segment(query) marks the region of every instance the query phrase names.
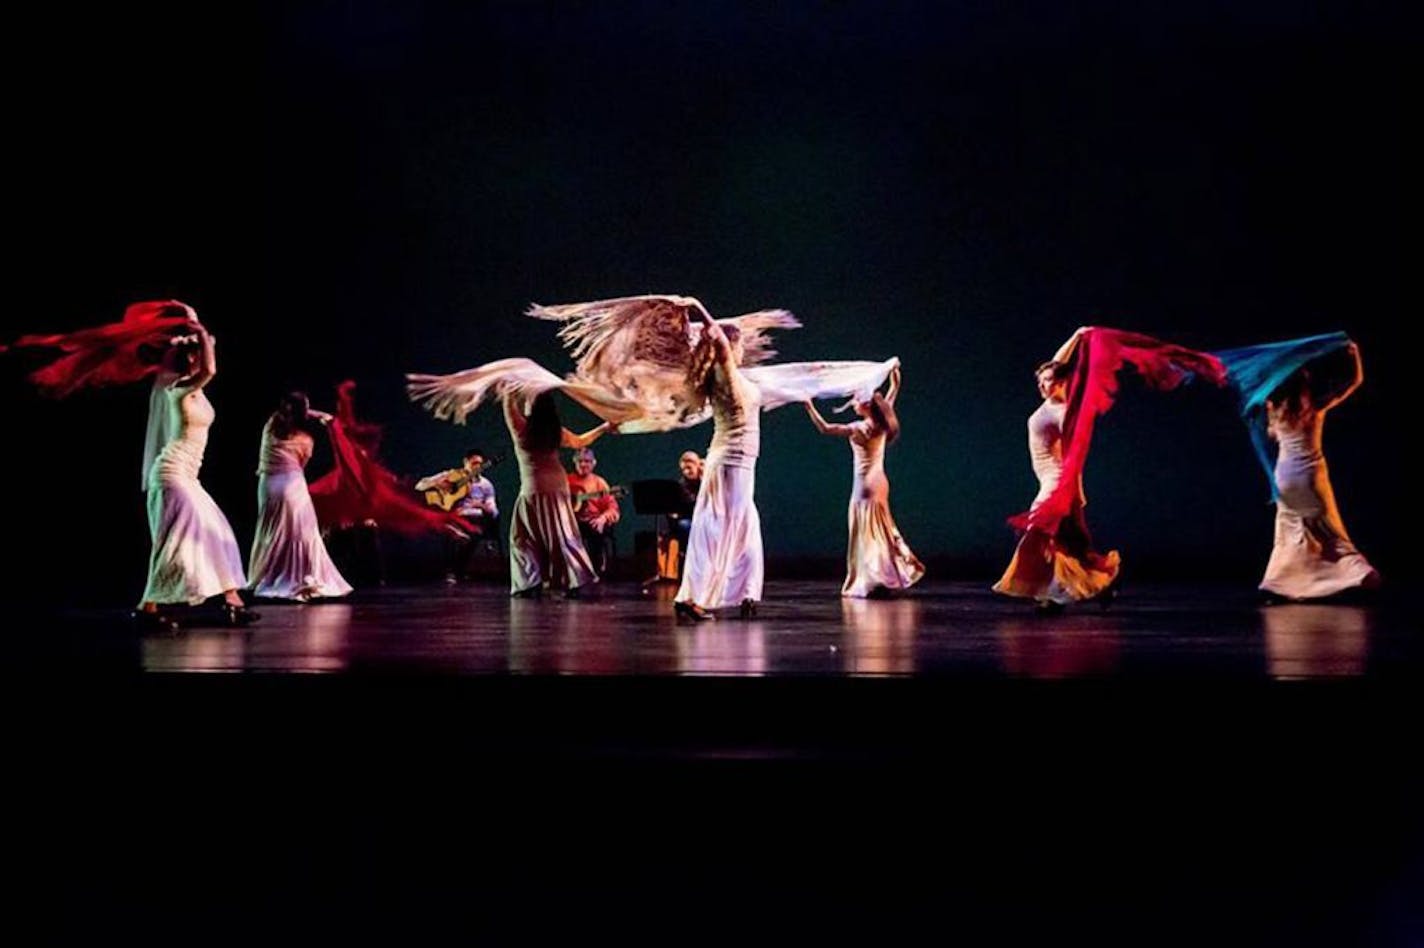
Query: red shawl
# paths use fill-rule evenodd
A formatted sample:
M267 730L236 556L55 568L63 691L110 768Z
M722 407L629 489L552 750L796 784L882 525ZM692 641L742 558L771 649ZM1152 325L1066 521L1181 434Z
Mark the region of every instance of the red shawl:
M1058 484L1052 494L1033 510L1015 516L1008 521L1019 530L1036 529L1052 535L1071 511L1079 496L1079 486L1097 417L1111 409L1118 391L1120 369L1129 364L1150 388L1166 391L1197 375L1220 387L1226 383L1226 372L1221 362L1213 355L1163 342L1147 335L1101 327L1088 327L1079 331L1057 358L1072 361L1073 369L1068 381L1067 402L1063 432L1063 467Z
M310 484L309 488L319 521L325 527L339 527L373 521L382 528L408 534L455 528L469 534L479 533L480 529L459 516L424 505L400 479L376 460L373 448L380 444L381 427L355 419L352 395L355 383L345 382L338 389L338 415L328 426L335 462L333 470Z
M160 368L156 360L142 357L141 349L148 345L166 348L169 338L187 328L193 309L177 299L136 303L128 307L122 321L64 334L39 334L20 337L10 348L58 348L63 354L30 375L31 381L46 395L57 398L67 396L84 387L112 385L139 381Z

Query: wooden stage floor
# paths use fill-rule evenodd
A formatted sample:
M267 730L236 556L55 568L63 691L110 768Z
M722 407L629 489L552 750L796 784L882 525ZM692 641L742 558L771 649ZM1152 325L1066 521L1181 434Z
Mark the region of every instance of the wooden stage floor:
M451 938L479 944L718 943L1260 945L1419 945L1424 934L1424 777L1420 777L1421 633L1401 604L1258 607L1239 586L1132 586L1107 614L1090 608L1042 618L971 583L930 583L903 601L842 603L833 582L774 582L756 619L677 626L669 600L615 587L595 601L512 601L496 586L387 588L338 604L261 607L262 621L246 631L194 627L175 636L137 635L118 609L33 612L10 624L7 853L20 878L8 893L40 920L49 942L320 943L340 939L407 945Z
M757 617L741 621L733 609L713 623L678 624L672 615L670 585L641 596L636 585L611 585L595 599L512 600L496 584L410 586L363 591L350 600L307 605L257 604L262 620L244 631L195 626L176 635L140 634L125 621L123 610L68 610L30 616L25 638L45 666L162 672L271 672L459 675L938 676L1036 678L1168 676L1278 679L1419 676L1424 667L1424 643L1416 616L1387 600L1367 606L1290 604L1258 607L1248 586L1160 585L1128 589L1108 612L1090 605L1043 617L1022 603L995 596L979 583L925 583L906 598L884 601L842 600L833 582L770 582Z

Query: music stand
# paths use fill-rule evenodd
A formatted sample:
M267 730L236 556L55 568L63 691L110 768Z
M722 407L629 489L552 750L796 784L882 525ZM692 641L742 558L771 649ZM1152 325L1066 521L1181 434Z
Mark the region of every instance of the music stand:
M680 483L669 479L635 480L631 485L634 510L637 515L650 515L655 517L655 536L661 538L665 535L664 526L668 516L683 513L687 510L687 501ZM640 584L645 587L664 581L673 581L662 576L655 566L655 574Z

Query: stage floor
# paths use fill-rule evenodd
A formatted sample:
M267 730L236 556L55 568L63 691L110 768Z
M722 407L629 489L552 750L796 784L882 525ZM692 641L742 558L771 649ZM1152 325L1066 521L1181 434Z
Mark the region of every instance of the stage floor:
M595 599L514 600L495 584L408 586L361 591L350 600L306 605L258 603L261 621L243 631L194 625L175 635L138 633L119 610L71 610L32 619L42 661L49 666L177 672L377 673L450 675L735 676L928 676L1041 678L1169 676L1275 679L1418 676L1424 668L1424 643L1415 617L1388 599L1368 605L1258 605L1250 588L1237 585L1154 585L1129 588L1107 612L1092 605L1040 616L1028 604L994 595L982 583L946 582L922 583L909 597L884 601L843 600L833 581L769 583L757 617L741 621L734 608L712 623L678 624L672 610L673 586L659 586L646 596L633 584L611 584Z
M897 944L932 934L976 944L1272 945L1419 944L1424 858L1424 778L1418 771L1420 635L1400 604L1256 607L1247 588L1193 585L1131 587L1107 614L1091 607L1044 618L973 583L929 583L903 601L842 602L833 581L770 583L760 616L678 626L669 599L615 586L597 600L514 601L492 584L376 589L345 603L262 607L262 621L245 631L195 627L172 636L137 636L120 609L36 614L11 627L12 648L34 645L32 666L12 670L7 694L17 707L9 750L26 893L59 941L131 931L185 939L227 933L246 945L290 930L409 944L448 928L497 944L566 943L596 930L660 944L713 940Z

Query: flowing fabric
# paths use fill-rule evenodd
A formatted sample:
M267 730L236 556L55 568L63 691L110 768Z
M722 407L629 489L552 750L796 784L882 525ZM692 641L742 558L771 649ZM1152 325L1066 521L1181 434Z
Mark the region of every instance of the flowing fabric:
M202 389L166 386L162 375L163 406L174 418L165 426L176 433L157 455L148 475L147 508L152 544L147 582L142 601L159 604L198 604L211 597L246 585L240 552L229 522L198 480L210 428L216 414Z
M456 514L425 506L398 477L375 460L368 452L349 437L341 420L337 417L327 426L335 463L334 469L308 486L319 524L328 529L374 521L382 528L409 535L454 529L464 533L478 533L479 529Z
M511 592L520 593L536 589L546 582L571 589L597 582L597 575L582 542L570 499L567 475L559 459L558 449L533 449L519 433L511 406L517 406L527 415L536 396L559 390L609 423L625 422L639 417L642 408L596 383L561 379L528 358L510 358L444 376L408 374L410 398L422 402L436 417L461 423L486 400L501 399L520 471L521 488L510 514L510 547Z
M53 397L65 397L83 388L135 382L155 373L160 368L154 360L142 358L141 348L165 345L172 336L183 331L194 314L192 308L177 300L136 302L127 308L122 321L64 334L39 334L23 336L8 347L0 346L0 353L9 348L57 349L65 353L31 374L30 378L43 394Z
M528 316L566 323L557 333L577 363L574 377L580 381L593 382L642 407L644 417L620 430L628 432L664 431L694 425L711 417L705 393L695 390L690 381L693 354L705 327L691 316L708 312L696 298L680 296L638 296L584 303L530 307ZM744 366L754 365L774 357L769 331L800 327L794 315L784 310L765 310L717 321L723 327L736 327L741 340Z
M407 374L407 390L412 401L419 401L438 418L464 424L468 416L484 402L493 398L513 397L527 411L535 397L549 391L560 391L604 420L617 424L628 422L642 414L639 404L618 395L598 382L561 379L532 360L520 357L500 360L463 371L446 375Z
M1214 355L1163 342L1147 335L1101 327L1086 327L1077 331L1055 356L1055 361L1072 363L1074 367L1068 381L1065 416L1062 428L1063 451L1060 478L1050 495L1031 509L1009 520L1018 529L1032 528L1050 535L1056 532L1058 524L1081 502L1080 483L1097 418L1113 406L1119 383L1119 371L1130 365L1150 388L1170 391L1188 379L1199 376L1218 386L1226 384L1226 370Z
M848 525L847 570L841 596L863 598L878 590L906 590L924 576L924 567L910 549L897 527L889 508L889 483L883 464L887 435L862 421L850 424L851 433L848 439L853 459L854 477L847 515Z
M1002 594L1062 605L1092 599L1106 592L1117 578L1121 559L1115 550L1101 555L1094 550L1084 515L1084 501L1080 483L1074 491L1069 515L1058 520L1052 533L1032 526L1024 529L1008 567L993 589ZM1031 512L1036 510L1052 496L1063 481L1064 453L1063 427L1067 404L1047 398L1027 421L1029 456L1039 487Z
M354 380L345 380L337 386L336 418L341 421L346 436L373 459L379 459L383 435L383 427L378 424L362 421L357 415L354 402L354 395L356 387Z
M258 522L249 560L248 576L255 596L303 601L313 598L330 598L348 595L352 590L331 559L321 535L320 527L303 470L311 458L313 443L310 435L300 430L285 438L276 438L271 419L263 429L260 451L258 497Z
M642 407L641 417L618 425L621 433L657 432L696 426L714 414L706 393L695 391L690 380L693 353L705 326L690 315L707 311L696 298L680 296L638 296L576 304L531 307L527 315L566 323L558 334L577 363L574 378L609 390ZM769 334L771 330L797 328L802 324L789 312L774 308L716 321L719 325L737 327L743 354L739 369L741 376L759 388L762 410L811 399L850 397L866 401L899 362L827 361L759 365L775 356Z
M1327 404L1349 385L1351 372L1330 370L1338 366L1344 370L1352 367L1343 361L1323 358L1343 351L1349 346L1351 339L1343 331L1277 342L1214 352L1227 371L1228 382L1237 394L1240 416L1248 428L1254 449L1270 484L1273 499L1279 499L1268 429L1266 398L1294 373L1308 364L1321 360L1313 369L1312 376L1311 397L1314 404Z
M1338 509L1323 452L1323 426L1328 409L1344 399L1363 378L1363 373L1348 336L1339 332L1217 352L1226 367L1258 456L1269 476L1276 512L1272 552L1259 588L1275 595L1298 600L1314 599L1380 583L1378 572L1351 542ZM1268 397L1293 375L1309 366L1308 395L1296 411L1269 404ZM1277 442L1274 461L1269 440Z

